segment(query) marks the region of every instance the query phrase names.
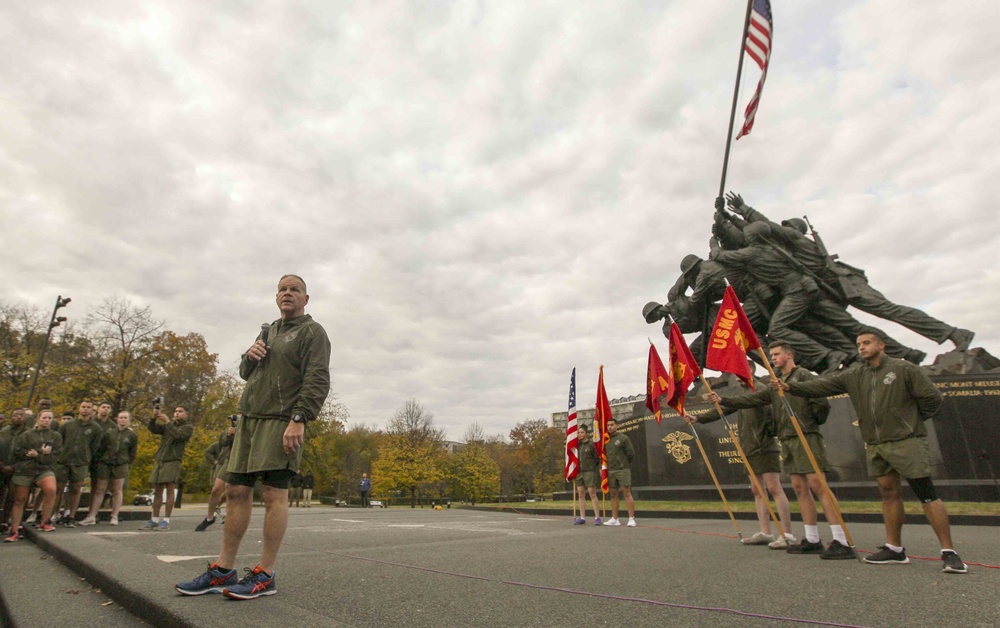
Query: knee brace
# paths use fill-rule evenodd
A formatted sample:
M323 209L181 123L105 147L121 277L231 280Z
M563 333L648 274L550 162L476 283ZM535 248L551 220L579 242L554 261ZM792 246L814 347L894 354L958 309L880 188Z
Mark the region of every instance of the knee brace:
M913 479L907 477L907 482L918 498L923 503L929 503L938 499L935 488L930 477L926 477Z

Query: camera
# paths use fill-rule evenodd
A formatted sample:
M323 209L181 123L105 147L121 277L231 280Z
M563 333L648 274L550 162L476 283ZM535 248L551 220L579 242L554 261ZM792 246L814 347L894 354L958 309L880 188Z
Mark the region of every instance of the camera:
M239 414L233 414L228 417L231 425L231 427L235 427L239 418Z
M161 407L162 401L162 396L157 396L151 402L154 410L159 411Z

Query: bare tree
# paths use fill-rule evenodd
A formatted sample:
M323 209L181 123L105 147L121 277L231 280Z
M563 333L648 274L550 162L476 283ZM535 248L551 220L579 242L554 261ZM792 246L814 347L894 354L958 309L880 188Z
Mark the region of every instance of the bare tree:
M468 426L463 437L464 442L468 444L476 443L481 444L485 443L487 438L484 428L478 422L474 422Z
M411 398L405 401L403 405L395 412L393 418L388 421L387 428L389 434L400 436L406 436L409 441L415 445L440 444L445 440L444 430L435 427L433 421L433 415L429 412L416 400Z

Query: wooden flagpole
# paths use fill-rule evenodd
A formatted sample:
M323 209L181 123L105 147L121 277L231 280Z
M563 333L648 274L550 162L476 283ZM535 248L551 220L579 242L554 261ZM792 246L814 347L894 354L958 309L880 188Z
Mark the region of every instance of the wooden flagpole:
M825 479L825 474L821 471L802 430L800 424L784 394L784 390L780 388L777 391L785 409L788 413L793 426L804 448L824 492L830 496L833 507L833 515L837 523L844 531L849 546L854 550L854 542L845 524L837 502ZM764 364L772 380L779 381L767 357L762 348L758 347L757 350L763 359ZM857 559L861 560L860 554Z
M714 469L693 424L689 424L690 429L696 441L699 450L705 462L722 501L733 524L739 539L742 540L742 534L733 512L725 496L719 481L714 471Z
M772 519L775 523L783 538L787 531L783 527L771 505L769 494L764 492L750 464L732 427L721 408L720 404L714 403L716 409L725 423L729 434L745 466L753 486L763 500ZM700 377L707 392L712 392L710 385L703 373Z

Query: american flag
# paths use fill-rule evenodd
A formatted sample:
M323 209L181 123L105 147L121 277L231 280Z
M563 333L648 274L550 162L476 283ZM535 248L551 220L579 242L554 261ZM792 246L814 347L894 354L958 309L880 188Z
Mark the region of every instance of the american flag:
M576 391L575 380L575 367L572 372L569 392L565 458L564 475L567 482L573 479L578 475L579 469L579 462L577 426Z
M773 25L770 0L753 0L752 7L745 45L745 51L756 63L762 71L756 90L745 110L745 121L736 139L749 134L753 127L757 110L767 73L771 50Z

